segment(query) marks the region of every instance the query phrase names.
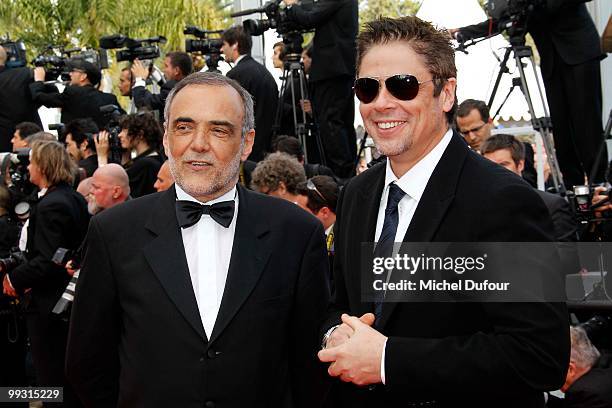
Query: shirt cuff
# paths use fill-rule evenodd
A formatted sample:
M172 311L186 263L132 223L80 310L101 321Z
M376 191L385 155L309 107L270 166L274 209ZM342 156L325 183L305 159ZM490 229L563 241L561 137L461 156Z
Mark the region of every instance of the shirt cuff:
M135 88L140 86L144 87L146 86L146 82L141 78L136 78L136 79L132 88Z
M385 355L387 340L389 339L385 339L385 344L384 342L382 356L380 366L381 377L381 381L383 385L386 385L385 370Z

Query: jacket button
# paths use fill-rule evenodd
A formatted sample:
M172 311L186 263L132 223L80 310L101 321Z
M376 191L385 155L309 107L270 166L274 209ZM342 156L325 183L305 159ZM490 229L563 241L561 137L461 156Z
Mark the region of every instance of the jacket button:
M213 359L219 355L220 354L222 353L218 352L214 351L216 350L210 349L207 351L207 355L209 359Z
M216 404L212 401L208 401L205 403L205 407L208 408L215 408Z

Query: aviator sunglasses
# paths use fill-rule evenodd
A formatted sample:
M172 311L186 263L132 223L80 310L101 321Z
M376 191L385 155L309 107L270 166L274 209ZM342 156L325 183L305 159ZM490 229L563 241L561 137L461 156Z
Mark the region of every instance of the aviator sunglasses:
M392 96L403 101L408 101L413 99L418 95L420 85L429 82L433 81L433 79L427 81L419 82L415 76L407 74L399 74L388 77L384 81L385 87ZM373 77L363 77L357 79L354 84L355 93L358 99L363 103L368 104L375 100L379 93L382 86L381 80Z

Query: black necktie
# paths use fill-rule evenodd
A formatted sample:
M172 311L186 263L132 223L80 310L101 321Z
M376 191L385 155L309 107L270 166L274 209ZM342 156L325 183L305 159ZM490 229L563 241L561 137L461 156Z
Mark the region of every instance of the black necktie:
M398 208L399 203L406 193L394 183L390 185L382 231L374 251L374 257L391 257L393 252L393 247L398 226L399 219ZM384 291L376 291L374 295L375 297L375 310L376 320L379 320L382 310L382 305L384 298Z
M187 228L196 224L200 219L203 214L207 214L211 216L212 219L227 229L232 221L235 208L235 200L219 202L211 205L203 205L192 201L178 200L176 202L176 210L178 222L181 228Z

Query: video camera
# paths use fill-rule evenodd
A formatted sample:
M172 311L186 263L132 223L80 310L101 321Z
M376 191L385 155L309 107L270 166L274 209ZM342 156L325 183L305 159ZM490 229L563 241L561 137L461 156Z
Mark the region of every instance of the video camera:
M7 54L7 59L5 65L8 68L24 67L27 63L26 54L26 49L24 44L22 40L13 41L7 37L3 39L0 37L0 44L5 50Z
M1 156L0 176L2 180L6 180L9 187L20 195L23 196L29 196L35 188L29 181L29 177L28 166L30 162L30 148L19 148L15 152L7 153Z
M121 163L123 148L121 147L121 143L118 136L121 131L121 128L119 122L122 115L118 105L110 104L99 107L99 109L107 121L106 129L109 134L109 154L108 159L109 163Z
M164 36L159 36L142 39L133 39L121 34L115 34L101 37L99 42L102 49L116 49L123 48L123 49L116 51L116 58L118 62L124 61L128 61L132 62L136 59L143 60L152 60L158 58L160 55L160 50L157 44L165 44L167 40Z
M249 9L230 14L231 17L238 17L256 13L265 13L268 19L248 19L243 22L243 26L246 33L252 36L257 36L261 35L270 28L276 29L281 36L293 32L306 32L309 30L304 30L295 22L288 19L286 11L287 9L282 0L270 0L264 4L261 8L253 9Z
M489 0L487 3L487 13L489 17L498 22L498 31L507 31L511 44L515 38L523 43L526 32L526 26L527 18L534 9L541 6L546 3L546 0Z
M224 42L219 38L209 38L210 35L218 35L222 34L223 30L204 30L194 26L186 26L183 33L187 35L192 35L198 38L196 39L185 39L185 50L189 53L200 53L204 58L209 71L214 72L219 72L218 68L218 64L221 59L221 48Z
M37 67L44 67L46 72L45 81L55 81L60 77L62 81L70 81L70 65L69 65L71 58L80 59L91 63L100 69L104 69L108 68L108 60L105 50L84 49L78 48L66 49L60 46L48 45L41 54L34 58L32 64Z
M25 253L19 250L19 248L12 248L9 253L8 257L0 259L0 277L14 269L21 264L26 262Z

